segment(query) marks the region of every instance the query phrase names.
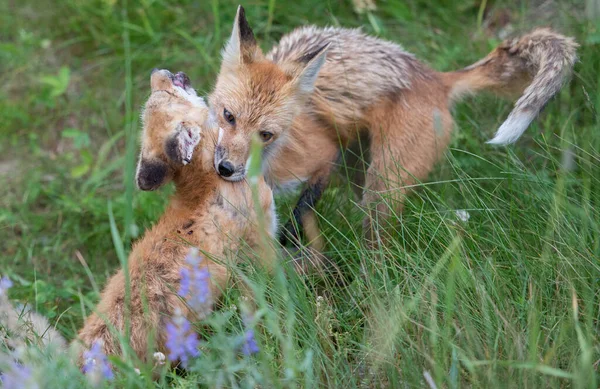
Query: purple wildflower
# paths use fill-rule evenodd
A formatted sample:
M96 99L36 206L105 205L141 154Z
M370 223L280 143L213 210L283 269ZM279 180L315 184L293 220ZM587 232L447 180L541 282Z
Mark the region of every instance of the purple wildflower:
M32 372L30 368L19 363L13 362L8 370L4 372L0 375L0 383L3 388L13 388L36 389L40 388L32 375Z
M107 357L102 350L102 340L96 340L90 349L83 354L84 362L82 369L84 374L86 374L94 384L100 383L104 379L111 380L115 377L112 371Z
M189 358L198 357L200 354L198 337L195 331L194 332L189 321L182 315L181 310L177 308L174 316L172 322L167 323L166 329L167 333L167 339L166 346L169 351L168 359L173 362L179 360L184 367L187 367Z
M6 276L5 276L0 279L0 296L4 295L8 289L12 287L13 285L12 281Z
M254 335L254 330L252 329L247 329L244 335L244 342L242 346L242 350L243 354L247 355L247 356L258 353L260 350L256 342Z
M247 312L242 315L245 329L242 342L242 354L249 356L258 353L260 350L256 341L255 336L254 329L250 327L253 320L253 316Z
M210 303L210 274L206 266L201 267L202 258L198 253L198 249L192 248L186 258L186 265L180 271L181 280L178 294L182 297L186 298L187 303L192 310L198 313L205 311L208 307Z

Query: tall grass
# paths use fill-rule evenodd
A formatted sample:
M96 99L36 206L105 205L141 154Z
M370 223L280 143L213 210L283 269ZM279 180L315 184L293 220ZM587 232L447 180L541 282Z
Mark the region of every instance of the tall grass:
M142 365L131 356L111 359L118 376L106 386L125 387L282 387L449 387L598 387L598 332L600 276L600 87L597 21L584 17L585 2L556 2L550 13L537 12L529 2L473 2L378 1L378 10L368 15L356 16L349 2L287 2L267 0L244 5L260 42L266 48L295 26L309 23L356 26L398 42L437 69L448 70L467 65L483 56L499 41L493 33L507 26L489 25L495 16L509 9L511 27L518 31L528 30L535 14L542 24L552 24L581 42L575 77L515 146L497 149L484 144L506 116L511 105L491 97L474 98L456 108L457 130L451 147L428 182L420 183L390 232L394 238L389 246L373 251L361 241L361 214L351 187L344 182L350 168L340 168L340 183L327 190L317 210L327 245L327 253L338 269L324 276L297 276L283 260L271 276L248 263L231 270L249 283L257 304L254 325L261 351L253 357L240 356L237 348L242 331L240 291L228 290L219 309L197 327L203 336L202 355L186 374L160 367L157 382L152 379L153 364ZM218 70L220 49L227 37L237 3L226 1L57 1L51 7L41 2L0 3L0 118L1 150L0 271L15 280L10 299L35 305L70 340L99 297L95 287L126 262L129 245L160 216L171 188L155 193L138 193L133 187L139 107L149 93L149 72L154 66L186 71L202 92L209 92ZM82 387L87 382L66 357L32 347L27 363L34 367L42 387ZM287 219L293 199L278 200L282 223Z

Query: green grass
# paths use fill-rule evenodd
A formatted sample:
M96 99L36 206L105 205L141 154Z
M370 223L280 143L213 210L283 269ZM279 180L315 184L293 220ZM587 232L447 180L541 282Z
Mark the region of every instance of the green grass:
M283 34L303 24L357 26L399 43L438 70L452 70L475 62L497 44L498 16L506 12L515 31L525 31L537 24L552 25L576 38L581 45L574 78L516 145L502 149L484 144L510 111L510 104L491 97L472 98L456 107L457 130L451 147L432 176L412 195L393 232L393 244L377 253L367 250L360 238L361 218L354 196L344 183L329 188L318 208L330 255L341 272L327 277L299 277L282 268L272 277L248 272L260 306L256 328L262 351L254 358L241 358L232 351L241 327L236 290L228 293L222 309L202 324L206 339L203 356L187 376L164 370L158 383L149 379L149 370L131 360L113 361L117 371L116 387L193 386L200 382L207 387L427 387L425 374L440 387L562 387L595 388L600 384L600 307L600 22L587 17L583 2L555 2L550 8L531 8L541 2L380 0L373 15L355 15L349 1L295 1L257 0L243 5L262 47L268 48ZM16 281L9 295L15 301L31 303L71 340L107 279L120 265L111 231L125 248L160 216L172 187L156 193L140 193L133 188L139 108L149 93L149 72L154 67L185 70L200 91L208 94L218 72L220 48L228 37L237 2L144 0L138 2L63 0L52 2L28 0L0 2L0 248L0 272ZM41 387L81 387L82 376L63 357L36 355ZM471 214L467 223L459 221L454 211L464 209ZM290 210L288 200L282 199L279 209L284 219ZM134 365L146 373L142 378L133 373Z

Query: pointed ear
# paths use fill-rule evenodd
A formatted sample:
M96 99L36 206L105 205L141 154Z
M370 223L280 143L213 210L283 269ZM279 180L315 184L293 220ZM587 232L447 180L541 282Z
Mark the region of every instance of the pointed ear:
M222 51L223 64L234 67L243 64L251 63L261 55L262 53L256 42L253 32L245 16L245 11L243 7L239 5L234 23L230 40Z
M174 134L166 141L165 148L165 155L174 163L180 165L186 165L191 162L195 148L199 143L201 139L200 128L181 122L177 127Z
M300 91L304 93L310 93L313 91L315 83L321 68L325 63L329 42L314 51L306 54L297 60L301 67L301 69L296 79L297 86Z

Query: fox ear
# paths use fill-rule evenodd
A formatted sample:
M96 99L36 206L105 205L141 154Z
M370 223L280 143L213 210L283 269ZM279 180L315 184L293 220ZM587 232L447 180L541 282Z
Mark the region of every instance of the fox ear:
M200 130L198 127L190 126L183 122L181 122L177 127L174 134L165 142L165 153L168 159L172 162L179 165L186 165L191 162L195 148L199 143L201 139Z
M329 42L314 51L306 54L297 60L300 66L304 66L300 71L295 81L298 88L302 93L311 93L313 89L320 70L325 62L329 44Z
M236 66L253 62L261 53L251 28L245 16L245 11L243 7L239 5L234 23L231 37L222 52L223 60L223 64L231 66Z

